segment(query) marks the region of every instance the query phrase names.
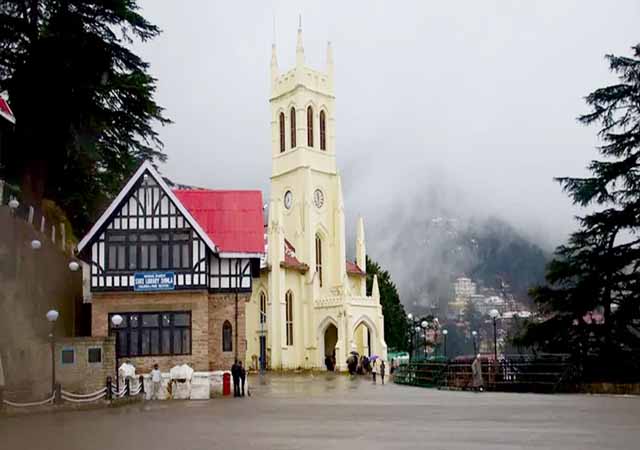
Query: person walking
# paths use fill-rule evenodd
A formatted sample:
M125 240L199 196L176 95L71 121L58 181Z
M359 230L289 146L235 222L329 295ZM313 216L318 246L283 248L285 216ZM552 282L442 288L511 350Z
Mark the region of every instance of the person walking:
M380 367L380 374L381 384L384 385L385 370L386 368L384 361L385 360L381 360Z
M371 363L371 368L373 384L376 384L376 376L378 368L377 367L377 361L374 360L372 364Z
M238 361L236 360L232 366L231 369L231 373L233 381L234 391L234 397L240 397L239 380L240 378Z
M478 354L472 363L471 367L472 371L472 386L474 390L482 392L484 387L482 372L481 356L482 355Z
M242 364L241 360L238 364L238 368L240 383L240 396L243 397L245 396L245 389L246 371Z
M161 374L158 364L154 364L153 369L151 372L152 389L151 394L151 400L159 400L159 394L161 386L161 380L162 382Z

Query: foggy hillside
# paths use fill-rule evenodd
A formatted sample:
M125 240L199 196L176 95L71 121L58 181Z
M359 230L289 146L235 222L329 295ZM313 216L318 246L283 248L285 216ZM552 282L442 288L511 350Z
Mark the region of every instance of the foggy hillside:
M389 270L400 291L402 301L406 306L415 311L432 306L444 307L451 295L451 283L455 278L464 276L473 278L481 286L499 289L502 282L507 283L516 298L526 304L530 301L527 295L528 288L543 281L544 269L549 253L529 237L520 232L506 220L493 215L471 214L472 209L464 207L464 194L456 201L450 201L442 187L435 189L425 188L425 194L407 198L407 202L394 202L390 208L381 207L367 214L367 239L369 255ZM412 199L414 207L406 207Z

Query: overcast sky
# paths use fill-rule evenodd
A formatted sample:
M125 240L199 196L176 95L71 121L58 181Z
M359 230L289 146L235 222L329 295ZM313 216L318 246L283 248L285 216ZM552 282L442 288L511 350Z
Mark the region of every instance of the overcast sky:
M337 102L336 151L343 178L351 235L356 214L364 214L368 229L385 220L384 213L397 204L411 205L422 195L436 196L461 214L499 215L546 245L558 244L573 227L572 217L576 211L551 177L583 174L586 163L595 156L595 130L578 125L576 117L587 110L582 98L596 88L615 81L602 58L605 53L629 54L629 47L640 41L640 2L567 0L537 1L286 1L200 1L140 0L144 15L164 31L157 40L136 46L158 80L157 100L175 123L160 130L170 160L161 170L175 181L212 188L262 189L267 198L270 171L269 86L270 45L274 39L273 17L280 70L287 70L294 62L298 13L302 14L306 62L313 68L324 69L327 40L334 45ZM375 242L369 242L368 251L375 254Z

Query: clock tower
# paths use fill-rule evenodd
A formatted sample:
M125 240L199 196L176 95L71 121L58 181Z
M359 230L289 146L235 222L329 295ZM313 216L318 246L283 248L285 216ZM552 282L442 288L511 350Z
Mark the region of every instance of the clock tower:
M333 88L333 58L331 44L327 44L326 68L325 72L312 69L305 64L302 29L298 28L295 67L281 74L278 68L275 43L272 48L271 67L271 94L270 98L272 141L271 199L278 204L282 211L285 236L296 249L297 257L312 268L322 265L318 286L322 291L339 285L345 281L345 264L331 264L330 261L344 261L346 255L344 214L340 178L336 167L335 148L335 100ZM309 270L306 281L310 284L317 270Z

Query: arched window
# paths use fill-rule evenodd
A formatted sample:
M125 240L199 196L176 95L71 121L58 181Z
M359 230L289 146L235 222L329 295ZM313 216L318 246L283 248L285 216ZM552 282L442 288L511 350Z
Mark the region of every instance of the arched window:
M260 293L259 304L259 323L262 324L266 323L266 315L267 303L266 294L263 292Z
M313 147L313 109L310 105L307 109L307 144L309 147Z
M320 127L320 149L322 150L326 150L326 121L325 112L321 110L320 115L319 121Z
M290 111L290 122L291 144L291 148L295 148L296 146L296 111L294 107L292 107Z
M323 282L322 273L322 242L320 236L316 234L315 244L316 266L316 271L318 275L320 287L322 287Z
M283 112L282 111L279 115L279 119L280 141L280 152L284 152L285 150L285 116Z
M293 295L291 291L287 291L285 296L286 320L286 345L291 346L293 345Z
M223 325L222 332L222 352L232 352L232 326L229 321L225 321Z

